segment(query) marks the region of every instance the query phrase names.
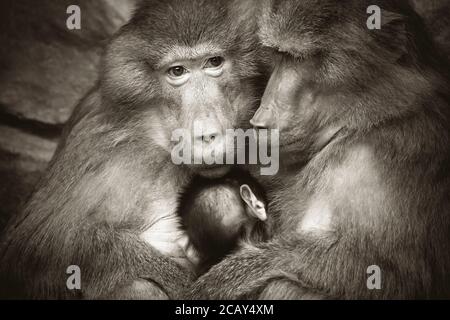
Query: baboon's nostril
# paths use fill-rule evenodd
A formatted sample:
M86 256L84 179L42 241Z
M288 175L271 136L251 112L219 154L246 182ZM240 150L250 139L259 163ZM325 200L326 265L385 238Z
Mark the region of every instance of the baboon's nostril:
M213 142L215 140L216 136L215 134L210 134L212 135L206 135L204 140L206 141L204 142Z
M204 143L210 143L214 142L216 138L217 138L219 134L217 133L204 133L198 138Z

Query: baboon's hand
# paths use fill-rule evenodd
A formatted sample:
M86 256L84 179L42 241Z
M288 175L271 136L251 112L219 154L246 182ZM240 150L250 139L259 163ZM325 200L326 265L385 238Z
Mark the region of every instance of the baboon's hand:
M272 271L274 260L271 259L267 251L263 249L251 248L253 249L245 249L226 259L212 268L209 272L199 278L194 284L188 296L189 299L233 299L250 298L254 297L256 293L260 291L274 275Z

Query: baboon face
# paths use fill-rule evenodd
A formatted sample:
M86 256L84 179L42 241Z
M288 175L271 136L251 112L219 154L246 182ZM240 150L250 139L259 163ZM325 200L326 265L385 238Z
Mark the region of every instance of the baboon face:
M280 130L280 152L295 150L305 152L314 147L319 147L338 131L340 114L344 114L349 117L351 104L339 103L340 97L360 91L374 79L381 78L383 73L392 69L392 64L405 55L403 51L407 45L405 41L403 23L400 15L396 13L396 2L376 1L384 10L385 6L389 11L383 10L383 29L372 31L367 28L367 7L371 4L367 1L346 1L320 0L290 1L266 0L264 6L259 35L262 43L273 51L273 71L262 100L261 106L250 122L256 127L265 128L275 128ZM362 112L359 105L357 112Z
M104 60L105 76L102 80L103 90L107 99L113 99L115 105L131 106L125 117L139 115L140 123L151 140L169 153L177 145L191 153L189 166L195 170L210 175L214 171L223 172L224 167L203 164L202 155L225 151L225 130L237 127L242 123L248 122L250 115L255 109L255 94L252 84L252 78L257 76L255 49L257 45L257 35L248 33L247 26L233 16L230 1L201 1L188 2L172 0L169 4L157 1L151 1L116 38L110 46ZM174 131L180 129L189 134L174 138Z
M251 122L255 127L263 128L276 129L280 130L280 152L285 152L298 144L307 147L307 143L311 138L307 136L310 134L312 124L317 117L316 113L321 111L316 102L317 89L314 85L313 79L316 62L312 59L310 61L300 62L288 55L280 54L276 54L276 60L272 75L267 86L259 109L258 109Z

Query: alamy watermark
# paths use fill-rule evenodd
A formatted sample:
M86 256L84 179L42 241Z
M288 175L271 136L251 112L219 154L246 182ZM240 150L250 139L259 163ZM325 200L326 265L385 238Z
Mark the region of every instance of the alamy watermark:
M198 165L202 164L211 165L258 164L262 166L260 170L261 175L275 175L279 169L279 131L275 129L270 130L264 129L250 129L246 130L240 129L227 129L224 136L214 137L207 143L200 139L195 139L195 137L202 137L207 130L200 122L194 122L193 131L181 128L173 131L171 141L177 143L171 152L171 158L173 163L177 165L186 164L191 164Z
M66 21L66 25L69 30L80 30L81 28L81 10L79 6L77 5L71 5L67 7L66 13L70 15L67 19Z
M69 290L81 290L81 270L79 266L75 265L69 265L71 266L67 267L66 272L69 276L66 281L66 285Z
M366 283L368 289L371 290L381 290L381 268L376 265L372 265L367 268L366 272L369 276Z
M367 20L366 24L368 29L371 30L377 30L381 29L381 8L376 5L372 5L367 8L367 14L371 14L370 15Z

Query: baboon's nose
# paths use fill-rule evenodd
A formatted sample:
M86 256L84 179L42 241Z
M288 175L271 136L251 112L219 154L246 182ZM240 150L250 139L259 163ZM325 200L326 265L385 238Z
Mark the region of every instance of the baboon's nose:
M271 108L264 107L260 107L250 121L250 123L253 127L263 129L269 129L275 126L275 119L274 114Z
M196 140L204 143L207 144L213 143L219 136L220 138L220 133L218 130L214 130L212 131L207 131L203 132L199 135L195 137Z

